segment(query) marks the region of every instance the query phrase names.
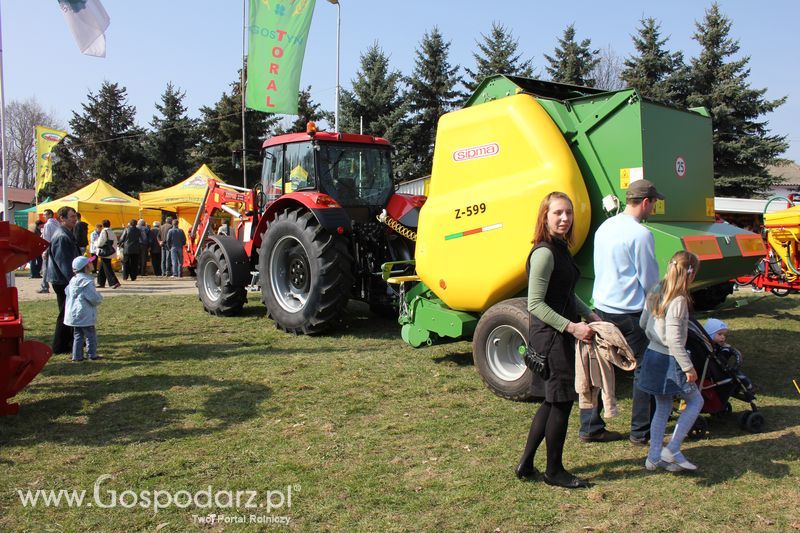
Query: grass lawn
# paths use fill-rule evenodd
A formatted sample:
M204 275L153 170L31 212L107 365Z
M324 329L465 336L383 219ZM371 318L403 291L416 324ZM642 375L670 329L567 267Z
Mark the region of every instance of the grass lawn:
M484 387L472 364L470 343L463 342L415 350L401 342L396 324L370 317L356 304L337 335L309 338L278 333L255 297L240 318L217 318L205 314L195 296L115 297L103 302L98 327L101 362L70 363L67 356L55 356L36 380L16 398L23 404L19 416L0 418L0 531L92 531L260 529L279 526L264 524L200 524L197 517L213 513L236 517L288 517L291 529L425 530L679 530L734 531L800 529L800 397L790 378L800 379L800 298L764 297L743 291L750 304L715 314L732 326L731 342L745 354L744 370L760 388L758 403L766 419L765 433L745 434L733 419L711 420L711 438L686 444L685 454L702 468L697 474L648 473L642 468L646 450L623 442L584 445L577 440L577 413L574 409L565 454L566 467L594 482L591 490L571 491L518 481L513 474L535 406L498 399ZM86 490L84 506L22 506L17 489ZM50 340L55 302L22 302L28 338ZM146 501L158 489L186 504L185 493L209 491L219 505L180 508L176 504L156 512ZM627 432L631 380L626 375L619 385L621 417L610 421L609 429ZM239 509L231 508L228 494L243 490ZM544 469L544 448L536 459L538 469ZM274 508L244 508L271 501ZM96 480L98 484L99 502L92 496ZM734 412L746 405L733 399ZM108 506L116 491L117 507Z

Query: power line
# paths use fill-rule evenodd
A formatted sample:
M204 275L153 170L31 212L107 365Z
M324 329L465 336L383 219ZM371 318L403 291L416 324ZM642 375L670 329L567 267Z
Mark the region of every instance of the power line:
M139 134L124 135L117 137L71 145L70 148L73 149L121 140L128 139L133 139L148 136L151 132L144 131L146 132ZM238 112L219 116L206 120L209 122L220 122L225 119L239 115ZM157 131L170 131L179 129L183 129L191 127L191 125L180 125L161 129ZM74 137L74 136L67 134L68 137Z

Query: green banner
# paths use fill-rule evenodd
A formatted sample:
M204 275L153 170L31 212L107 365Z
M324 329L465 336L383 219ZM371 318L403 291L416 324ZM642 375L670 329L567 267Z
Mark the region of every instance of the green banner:
M245 101L248 108L274 113L297 114L298 108L298 93L303 60L307 38L316 0L249 0L249 39L247 71L246 97Z

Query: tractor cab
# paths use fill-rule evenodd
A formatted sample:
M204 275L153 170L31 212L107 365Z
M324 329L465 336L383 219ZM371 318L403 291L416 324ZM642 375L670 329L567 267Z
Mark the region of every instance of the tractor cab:
M392 178L391 157L391 148L387 140L365 135L314 132L276 136L265 142L263 147L264 159L262 186L268 202L275 200L285 194L303 191L321 191L333 198L345 209L369 207L378 212L384 207L394 191Z

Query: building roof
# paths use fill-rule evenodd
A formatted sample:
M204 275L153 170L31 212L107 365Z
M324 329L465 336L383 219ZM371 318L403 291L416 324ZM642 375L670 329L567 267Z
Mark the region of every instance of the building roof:
M768 201L768 199L753 199L733 198L715 197L714 201L715 205L715 211L721 213L742 213L763 214ZM787 208L787 202L784 200L774 200L769 205L768 212L772 212L781 211Z
M35 195L34 189L25 189L21 188L7 187L8 195L8 200L11 202L17 202L31 204L33 203ZM0 199L2 199L2 190L0 187Z
M772 165L767 167L767 169L771 175L782 177L785 181L787 185L800 185L800 165L791 161L790 163L783 165Z

